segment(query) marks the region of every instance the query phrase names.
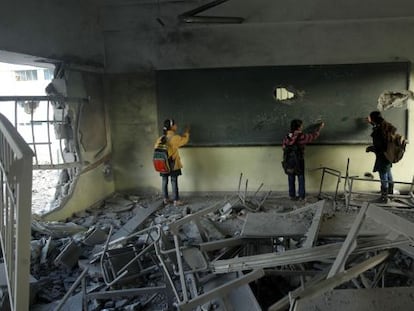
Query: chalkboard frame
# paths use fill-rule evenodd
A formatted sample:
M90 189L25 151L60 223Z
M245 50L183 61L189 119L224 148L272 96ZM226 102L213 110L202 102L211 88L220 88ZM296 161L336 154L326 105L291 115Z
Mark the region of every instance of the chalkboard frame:
M376 110L377 100L380 94L385 90L398 91L407 90L410 64L405 62L388 63L350 64L303 66L281 66L204 69L164 70L156 71L157 105L158 121L161 126L166 118L174 118L180 127L191 125L191 138L188 146L206 147L231 146L278 146L289 129L290 120L296 118L304 120L305 130L321 119L326 123L319 139L312 143L316 145L331 145L364 144L370 143L371 127L364 120L371 110ZM408 111L405 103L402 107L391 109L383 112L385 119L397 126L399 132L407 136L408 120ZM274 89L279 86L295 91L295 98L282 102L274 98ZM319 109L325 113L314 113Z

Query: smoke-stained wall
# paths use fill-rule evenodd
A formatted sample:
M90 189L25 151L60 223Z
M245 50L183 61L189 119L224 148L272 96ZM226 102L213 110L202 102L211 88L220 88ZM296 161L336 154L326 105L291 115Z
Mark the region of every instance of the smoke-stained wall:
M346 1L314 1L238 0L224 3L198 15L214 16L235 16L245 18L241 24L199 23L188 23L180 22L180 15L202 4L195 2L163 2L160 6L137 2L129 5L110 5L102 7L101 15L106 57L106 70L113 72L132 72L156 69L211 68L224 67L332 64L379 62L388 62L398 60L413 60L414 44L411 38L414 27L414 3L407 0L398 0L394 2L369 0L362 3L356 0Z
M120 191L139 190L149 190L154 189L156 176L152 167L152 148L158 134L157 121L157 111L155 87L155 75L151 73L149 74L123 74L107 75L105 78L105 100L109 112L111 128L111 133L113 145L114 172L116 189Z

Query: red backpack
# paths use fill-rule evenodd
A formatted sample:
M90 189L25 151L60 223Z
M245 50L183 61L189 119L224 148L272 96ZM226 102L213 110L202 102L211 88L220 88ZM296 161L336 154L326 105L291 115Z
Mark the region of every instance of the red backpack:
M167 142L164 144L160 142L154 150L153 157L153 164L156 171L160 173L166 174L170 173L171 169L170 164L170 159L168 155L168 146Z

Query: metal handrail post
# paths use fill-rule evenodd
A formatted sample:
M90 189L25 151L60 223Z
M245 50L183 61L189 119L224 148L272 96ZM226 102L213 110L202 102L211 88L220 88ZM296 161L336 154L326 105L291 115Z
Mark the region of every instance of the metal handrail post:
M14 127L4 115L0 114L0 172L2 184L1 185L0 216L2 220L0 224L0 240L3 253L5 260L6 277L10 300L10 306L11 310L20 310L24 311L29 309L29 303L30 289L29 285L30 267L31 211L32 171L32 164L33 152Z

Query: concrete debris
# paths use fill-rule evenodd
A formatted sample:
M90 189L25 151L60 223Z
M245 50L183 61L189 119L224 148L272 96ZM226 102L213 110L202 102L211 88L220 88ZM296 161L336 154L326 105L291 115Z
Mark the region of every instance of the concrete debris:
M134 216L121 228L111 237L112 241L116 240L125 236L127 236L137 230L140 225L153 213L159 209L163 205L161 199L152 203L152 204L146 208L140 206L134 209ZM115 217L115 214L112 216Z
M387 110L391 108L400 108L406 103L408 99L414 99L414 94L412 91L408 90L403 90L401 91L386 91L381 94L378 99L378 102L377 107L379 111L383 111Z
M42 233L55 238L61 238L71 236L77 233L86 231L88 229L75 223L67 222L69 223L54 222L42 223L38 221L32 221L32 230L37 232Z
M300 311L310 311L317 310L321 311L342 310L351 310L351 306L354 306L356 301L358 302L358 308L352 308L352 310L377 311L387 311L391 310L406 311L412 311L414 304L413 287L392 287L390 288L360 289L337 289L323 294L314 298L302 299L298 301L295 310ZM375 303L373 303L373 297L375 297Z
M228 197L209 195L187 197L187 210L171 205L163 206L161 199L150 200L144 196L125 196L117 194L97 207L75 215L65 223L44 223L38 218L32 225L32 244L31 273L38 280L31 310L193 310L315 310L332 310L343 304L341 299L347 299L347 305L356 311L360 300L382 304L382 293L391 300L394 292L399 295L398 310L408 310L407 305L411 304L414 279L414 247L412 243L414 224L414 214L410 208L401 209L367 203L363 207L351 208L335 194L335 200L309 196L308 202L290 201L287 195L274 196L262 190L263 184L253 193L241 189L242 179L240 175L239 189L235 195Z
M93 227L91 227L86 234L84 239L83 242L85 245L92 246L99 244L101 244L105 242L108 234L103 230L99 228Z
M46 242L41 251L41 255L40 262L42 264L46 263L47 258L49 251L50 247L51 249L52 237L49 237ZM33 255L33 252L32 253Z

